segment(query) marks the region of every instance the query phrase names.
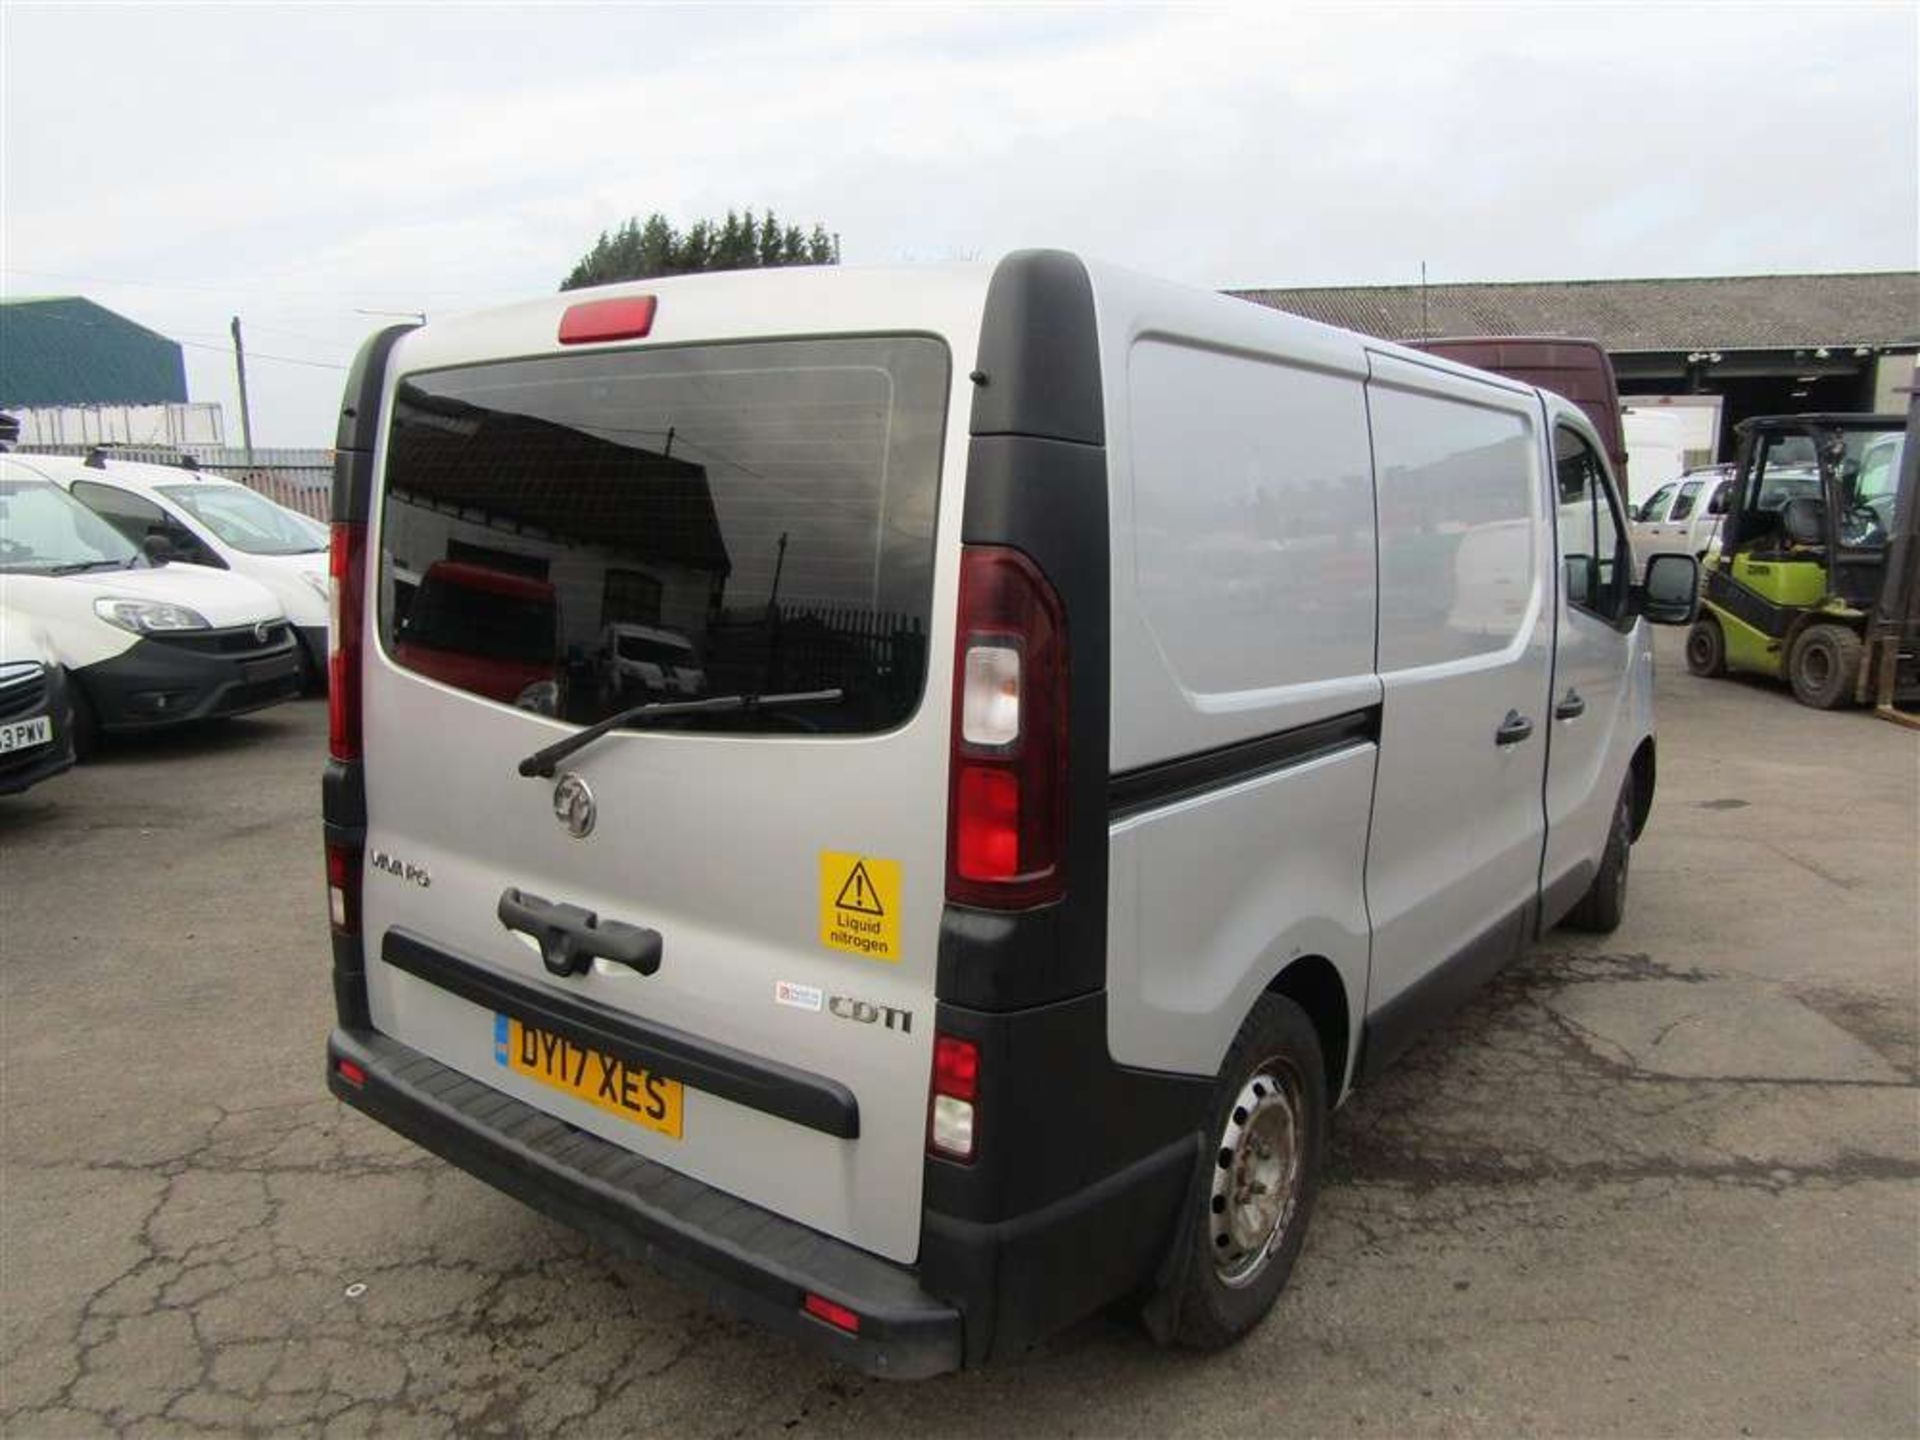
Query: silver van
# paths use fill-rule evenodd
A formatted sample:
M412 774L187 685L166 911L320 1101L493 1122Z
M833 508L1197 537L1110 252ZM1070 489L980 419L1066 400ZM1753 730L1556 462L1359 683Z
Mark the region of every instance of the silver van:
M348 377L333 501L332 743L323 791L338 1022L327 1052L333 1094L527 1203L871 1374L919 1377L1008 1354L1110 1301L1138 1301L1155 1336L1208 1348L1240 1337L1270 1309L1302 1245L1334 1105L1550 925L1615 926L1656 778L1647 621L1691 621L1697 562L1661 555L1636 584L1621 498L1591 425L1569 401L1462 365L1046 250L975 268L724 273L581 292L373 337ZM598 674L602 635L630 625L682 636L701 658L698 694L630 694ZM502 600L537 592L555 615L550 704L517 705L494 652ZM402 638L421 574L450 562L502 577L437 632L473 654L409 664Z

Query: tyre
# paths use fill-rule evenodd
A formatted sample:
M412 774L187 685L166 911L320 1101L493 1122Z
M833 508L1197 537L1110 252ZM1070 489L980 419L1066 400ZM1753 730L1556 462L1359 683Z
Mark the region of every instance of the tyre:
M1788 674L1794 694L1800 702L1813 708L1831 709L1850 702L1861 661L1863 646L1859 636L1849 628L1833 624L1816 624L1805 630L1795 642L1789 657Z
M1687 635L1685 649L1686 661L1689 671L1696 676L1715 678L1726 675L1725 640L1724 633L1718 621L1709 614L1696 620Z
M69 670L67 675L67 689L70 706L70 734L76 763L84 763L98 752L99 730L96 714L82 684Z
M1327 1077L1317 1031L1301 1007L1281 996L1262 995L1235 1038L1221 1070L1210 1115L1212 1150L1196 1177L1184 1242L1188 1249L1174 1300L1173 1338L1187 1347L1212 1351L1234 1343L1261 1322L1284 1287L1300 1250L1318 1189L1328 1121Z
M1598 871L1588 890L1562 923L1569 928L1595 934L1610 934L1619 927L1625 915L1632 839L1632 782L1631 778L1623 787L1617 803Z
M316 695L324 692L327 687L327 664L325 655L317 656L310 651L304 637L296 639L295 644L301 675L301 694Z

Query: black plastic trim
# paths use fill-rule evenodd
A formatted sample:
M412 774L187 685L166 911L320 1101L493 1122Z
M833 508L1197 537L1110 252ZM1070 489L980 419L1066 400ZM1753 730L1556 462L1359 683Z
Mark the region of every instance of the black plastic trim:
M536 990L446 952L403 929L389 929L382 939L381 958L390 965L470 1002L513 1017L655 1073L684 1082L710 1094L838 1138L855 1139L860 1134L858 1101L850 1089L838 1081L697 1037L682 1030L614 1011L589 1000Z
M1724 564L1708 571L1704 592L1705 601L1726 611L1754 629L1777 641L1785 635L1795 617L1804 613L1808 607L1795 608L1779 606L1732 578Z
M364 767L360 761L343 761L329 757L322 772L322 814L329 831L339 830L343 841L354 844L363 836L367 821Z
M354 358L346 381L337 428L330 515L333 522L366 523L371 513L374 456L379 433L380 407L390 354L397 341L418 325L396 325L380 330L368 338Z
M1113 775L1109 784L1109 819L1115 822L1180 801L1379 741L1382 706L1373 705L1315 722Z
M992 1013L939 1003L935 1015L938 1032L973 1041L980 1049L977 1152L969 1165L929 1157L924 1166L921 1268L929 1292L954 1300L966 1312L969 1361L1018 1349L1058 1325L1147 1284L1163 1256L1187 1174L1168 1155L1195 1155L1213 1093L1213 1078L1134 1069L1113 1063L1107 1048L1107 995L1104 991L1010 1013ZM981 1247L996 1258L983 1265ZM1071 1214L1072 1224L1050 1219Z
M385 1035L359 1028L334 1030L328 1045L328 1087L337 1098L507 1194L624 1255L664 1270L729 1310L869 1375L898 1379L920 1378L956 1369L962 1361L961 1319L951 1306L925 1294L913 1271L709 1186L572 1126L437 1062ZM801 1305L809 1291L849 1307L861 1317L859 1334L853 1336L806 1315ZM339 1074L339 1061L352 1061L365 1078L356 1086Z
M240 715L298 697L300 690L300 673L296 643L289 631L278 649L241 655L228 655L165 644L151 638L142 638L115 655L69 672L92 706L100 728L105 731L153 730L206 719ZM133 698L141 693L165 691L175 698L164 713L142 709Z
M1108 485L1097 325L1090 280L1082 263L1061 251L1027 251L1008 256L995 271L985 303L977 369L987 380L975 390L961 534L962 543L1013 547L1033 561L1060 597L1068 644L1068 725L1067 826L1063 899L1025 910L1004 912L948 904L942 916L936 983L939 998L982 1010L1011 1010L1095 991L1105 982L1110 678L1110 579Z
M1104 411L1091 280L1082 261L1068 252L1036 249L1012 252L997 265L985 300L970 429L973 435L1030 435L1096 446L1104 445Z

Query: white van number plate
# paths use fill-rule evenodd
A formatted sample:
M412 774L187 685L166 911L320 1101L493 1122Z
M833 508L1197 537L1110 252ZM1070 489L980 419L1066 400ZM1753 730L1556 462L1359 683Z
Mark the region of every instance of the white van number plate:
M42 715L25 720L0 725L0 754L5 754L50 742L52 738L52 729L50 717Z

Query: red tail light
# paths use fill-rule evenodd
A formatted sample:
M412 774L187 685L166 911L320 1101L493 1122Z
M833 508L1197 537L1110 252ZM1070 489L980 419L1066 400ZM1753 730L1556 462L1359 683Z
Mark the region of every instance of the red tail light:
M967 547L963 550L954 670L947 895L954 902L1017 909L1056 899L1063 891L1066 796L1068 646L1058 595L1023 553L1004 547Z
M346 762L361 758L361 666L364 644L366 556L366 525L336 522L331 528L329 559L329 741L332 757Z
M356 935L360 932L363 852L359 847L341 845L329 842L325 847L330 925L337 933Z
M935 1037L934 1066L929 1108L928 1141L929 1151L942 1158L970 1162L976 1151L976 1101L978 1097L980 1060L978 1046L974 1042L940 1033Z

